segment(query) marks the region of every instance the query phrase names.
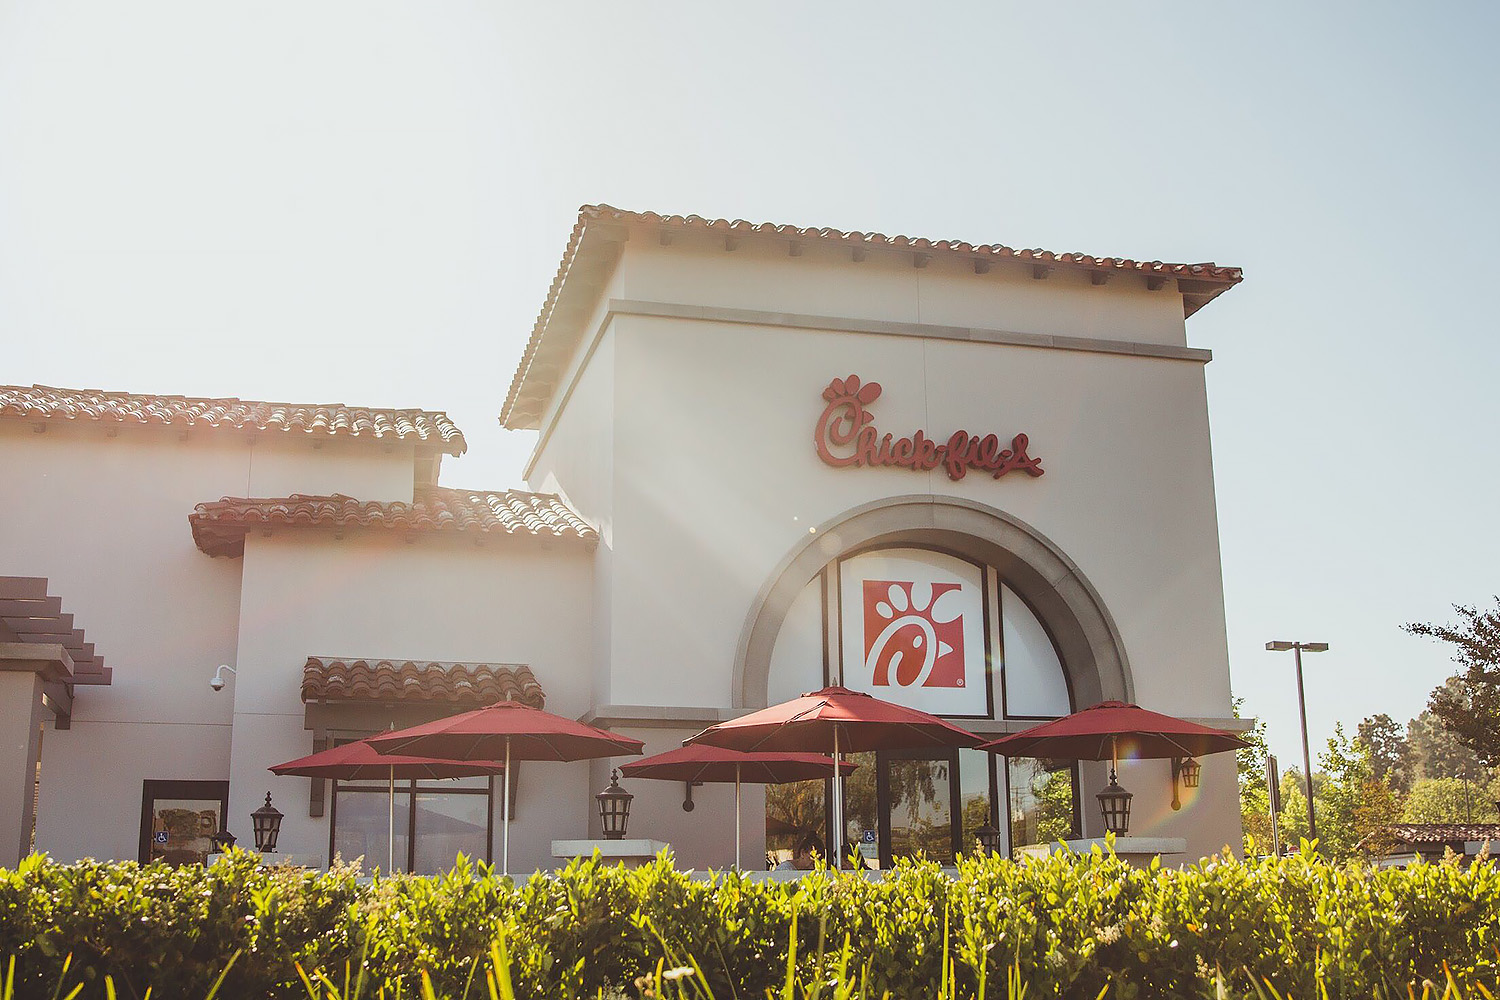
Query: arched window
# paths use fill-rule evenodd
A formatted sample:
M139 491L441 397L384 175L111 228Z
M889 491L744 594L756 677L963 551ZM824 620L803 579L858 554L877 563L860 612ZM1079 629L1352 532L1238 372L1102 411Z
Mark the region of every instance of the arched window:
M982 729L986 720L1052 718L1074 710L1067 676L1046 627L992 567L937 548L903 546L857 550L825 566L792 603L772 652L768 680L770 701L782 701L833 682ZM894 857L920 852L944 862L974 849L974 832L987 821L999 825L1010 848L1071 835L1077 830L1076 770L1071 762L1004 760L979 751L964 750L949 754L861 754L851 758L860 766L846 782L846 842L860 844L870 864L889 865ZM767 844L771 853L786 854L811 833L826 841L826 782L767 790Z

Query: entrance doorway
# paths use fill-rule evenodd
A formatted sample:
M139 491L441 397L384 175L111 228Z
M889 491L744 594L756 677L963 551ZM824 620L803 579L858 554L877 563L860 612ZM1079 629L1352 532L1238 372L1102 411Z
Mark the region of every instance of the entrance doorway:
M846 843L856 845L867 866L888 869L898 858L920 856L950 867L960 853L972 853L978 827L995 822L993 757L980 751L956 750L947 752L915 751L866 753L848 757L859 766L845 782Z

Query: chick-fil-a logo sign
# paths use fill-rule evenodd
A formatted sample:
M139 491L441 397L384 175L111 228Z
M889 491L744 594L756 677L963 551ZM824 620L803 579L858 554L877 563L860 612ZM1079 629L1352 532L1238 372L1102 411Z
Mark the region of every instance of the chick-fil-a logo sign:
M907 437L896 438L890 433L880 434L867 407L881 395L881 386L875 382L863 382L855 375L834 379L822 393L827 404L818 420L815 432L815 444L820 460L833 467L896 467L927 471L943 466L951 479L960 481L971 470L992 474L995 479L1017 470L1035 478L1044 474L1040 459L1028 456L1029 439L1025 433L1015 434L1006 448L995 433L981 437L962 430L955 431L944 444L928 438L919 430Z

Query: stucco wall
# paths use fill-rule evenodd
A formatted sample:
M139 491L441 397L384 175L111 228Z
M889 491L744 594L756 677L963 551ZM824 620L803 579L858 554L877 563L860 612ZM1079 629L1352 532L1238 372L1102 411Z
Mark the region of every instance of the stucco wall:
M600 541L593 554L593 615L588 625L592 642L590 660L595 704L611 702L608 662L612 630L611 606L608 597L613 579L613 513L615 473L614 430L615 336L606 326L586 366L580 357L574 361L582 367L572 398L553 423L550 434L543 440L533 461L530 485L539 491L560 493L573 509L599 532Z
M308 440L262 435L253 446L243 435L124 427L112 438L102 425L49 422L40 434L26 421L0 420L0 574L43 577L113 670L112 685L76 688L72 728L46 731L42 748L42 784L37 820L37 846L64 861L86 856L132 858L137 856L143 779L227 779L235 680L224 693L214 693L207 683L218 663L237 663L241 561L209 558L194 547L187 517L196 503L229 495L275 495L301 491L411 499L412 450L330 442L315 450Z
M617 314L612 323L613 489L608 597L610 700L622 704L731 707L735 650L748 610L779 562L811 531L874 499L926 492L978 501L1027 522L1076 563L1118 625L1142 705L1186 717L1225 717L1232 713L1203 364L1197 361L715 321ZM877 254L860 264L810 245L800 258L631 239L620 266L624 297L726 307L1186 345L1180 297L1125 280L1098 287L1058 271L1042 282L1016 272L981 276L935 260L923 270ZM945 471L828 468L814 454L813 435L828 380L852 373L882 383L885 393L871 406L879 430L905 436L919 429L943 441L956 429L1009 436L1025 431L1047 475L949 479ZM1188 834L1192 850L1210 851L1239 840L1232 766L1205 765L1203 792L1182 813L1171 812L1166 763L1129 765L1142 770L1136 833ZM1086 767L1086 816L1103 776ZM565 465L553 457L548 469L567 490Z
M1186 343L1182 298L1173 284L1152 292L1142 277L1121 274L1102 286L1092 285L1088 274L1057 268L1044 280L1034 279L1030 264L996 263L987 274L977 275L968 261L935 254L925 268L912 267L911 254L872 251L864 262L852 263L849 249L807 243L800 256L790 257L785 244L746 243L734 252L725 252L722 237L680 235L666 248L646 234L633 235L620 264L618 294L630 299L908 323L967 326L1046 335L1111 339L1182 346Z
M548 710L571 718L583 714L591 705L587 622L591 613L591 557L582 547L503 538L478 546L471 541L426 536L409 543L380 533L352 533L337 541L331 535L283 533L248 539L244 561L241 632L237 656L240 672L235 684L230 803L231 831L248 837L248 815L268 790L284 814L281 851L327 856L329 818L308 816L309 779L270 776L268 766L312 751L313 733L305 729L300 692L303 665L309 655L529 663L546 693ZM586 764L534 763L521 766L516 821L512 828L512 869L522 871L551 866L550 839L583 835L593 803Z
M1137 694L1145 704L1182 715L1227 715L1231 709L1202 366L1190 362L624 316L618 320L614 612L616 623L612 665L616 699L635 703L728 705L733 647L755 593L788 550L809 530L871 499L925 491L978 500L1025 520L1073 557L1114 615L1136 669ZM1038 480L1015 474L996 480L974 474L955 484L942 470L834 469L819 462L811 443L827 379L852 372L884 384L885 392L872 407L879 429L905 435L919 428L943 437L958 428L1009 435L1025 430L1047 473ZM680 673L647 667L664 657L690 665Z

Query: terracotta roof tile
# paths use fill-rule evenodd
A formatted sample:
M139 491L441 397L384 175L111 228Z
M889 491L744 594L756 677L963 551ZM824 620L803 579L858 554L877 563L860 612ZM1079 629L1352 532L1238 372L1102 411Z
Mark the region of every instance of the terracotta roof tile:
M1394 824L1388 827L1390 834L1399 842L1409 844L1433 844L1438 845L1448 843L1493 840L1500 844L1500 824L1487 823L1457 824L1419 823L1415 824Z
M343 495L295 495L283 498L224 498L218 501L198 504L189 518L196 545L210 555L242 555L246 533L257 528L284 527L308 527L330 529L382 529L415 532L451 532L471 535L502 534L571 540L592 544L598 541L598 533L555 495L513 491L475 491L431 486L418 488L413 503L362 501Z
M721 233L727 238L769 238L794 242L815 241L875 249L958 255L969 259L1004 260L1114 274L1128 272L1148 277L1171 278L1183 282L1185 314L1189 316L1223 291L1242 281L1242 269L1208 262L1187 264L1009 247L1001 244L985 244L809 227L629 211L603 204L582 206L560 264L513 379L499 418L503 426L519 429L536 427L538 401L524 415L517 404L531 376L548 387L541 394L550 395L550 384L565 359L538 360L537 355L557 307L565 282L574 275L611 266L614 260L608 253L592 247L586 237L589 226L649 225L665 230Z
M0 418L43 420L94 421L105 423L270 432L298 432L314 435L406 442L433 447L457 457L467 449L463 434L443 411L358 407L340 403L322 404L279 403L222 398L150 395L89 389L74 389L34 386L0 386Z
M389 702L394 701L423 701L485 705L504 700L514 700L535 708L544 708L545 693L528 665L469 662L425 662L323 657L309 657L304 667L301 697L303 702L346 700Z

